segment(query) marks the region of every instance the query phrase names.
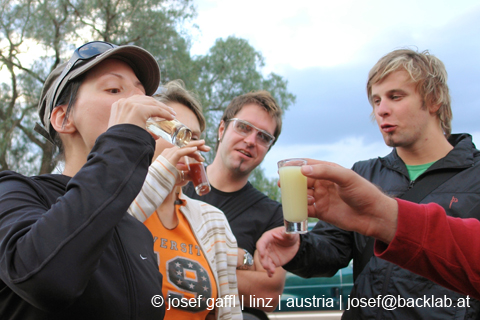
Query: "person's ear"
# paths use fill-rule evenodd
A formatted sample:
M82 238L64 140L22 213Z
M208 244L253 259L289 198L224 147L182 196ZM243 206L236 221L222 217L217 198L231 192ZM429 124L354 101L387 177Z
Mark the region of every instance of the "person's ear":
M221 141L223 137L223 135L225 131L225 123L222 119L221 121L218 129L218 141Z
M71 117L66 118L68 105L62 105L55 107L52 111L50 121L52 126L55 130L58 133L69 134L75 132L76 128L71 118Z
M434 103L429 103L428 105L428 109L431 114L436 114L440 108L441 107L441 103L433 104Z

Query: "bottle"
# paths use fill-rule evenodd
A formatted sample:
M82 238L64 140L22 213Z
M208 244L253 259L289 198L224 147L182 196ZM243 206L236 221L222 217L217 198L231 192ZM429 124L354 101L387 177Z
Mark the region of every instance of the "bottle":
M151 133L157 138L161 137L171 143L179 147L183 147L187 145L191 140L192 134L191 130L186 126L177 120L166 120L162 118L158 117L152 117L147 120L146 129Z

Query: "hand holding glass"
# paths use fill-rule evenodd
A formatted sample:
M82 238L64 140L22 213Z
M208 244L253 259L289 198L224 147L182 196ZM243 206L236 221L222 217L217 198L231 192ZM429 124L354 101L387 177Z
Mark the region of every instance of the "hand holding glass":
M286 233L306 233L308 230L308 209L307 186L307 179L301 172L301 167L307 164L307 160L295 158L278 161L281 190L282 203Z
M189 170L189 175L195 188L196 193L200 196L207 194L211 189L205 169L203 162L199 162L195 159L190 157L186 157L187 166Z

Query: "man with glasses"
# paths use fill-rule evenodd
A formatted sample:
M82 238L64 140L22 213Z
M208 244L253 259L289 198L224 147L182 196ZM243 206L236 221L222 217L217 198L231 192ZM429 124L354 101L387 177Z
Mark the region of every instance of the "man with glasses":
M207 175L212 188L211 192L204 196L198 197L191 182L184 190L189 197L202 200L219 208L225 213L239 246L239 256L237 276L240 301L244 302L245 307L257 307L258 309L245 308L247 312L253 313L262 318L267 317L262 311L273 311L279 302L278 297L282 293L285 279L285 272L281 267L276 271L274 277L269 278L259 263L255 254L257 241L265 231L283 225L283 217L281 205L257 190L247 181L252 172L261 162L280 134L282 122L281 118L282 114L281 110L272 96L267 91L258 91L245 94L234 98L224 112L218 130L217 152L213 162L207 168Z

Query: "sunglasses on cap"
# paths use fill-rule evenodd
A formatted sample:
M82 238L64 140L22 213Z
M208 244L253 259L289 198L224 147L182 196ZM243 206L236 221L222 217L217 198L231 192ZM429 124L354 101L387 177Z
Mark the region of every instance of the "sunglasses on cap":
M118 46L107 42L99 41L94 41L85 44L77 48L70 59L62 72L59 77L54 89L53 94L53 98L51 102L50 109L50 116L55 106L55 103L57 99L57 92L60 85L65 78L74 67L78 61L90 59L99 55Z
M276 138L266 131L258 128L252 124L244 120L236 118L233 118L226 121L228 122L232 122L232 126L235 132L245 137L249 136L252 132L256 131L256 142L268 148L274 141Z

